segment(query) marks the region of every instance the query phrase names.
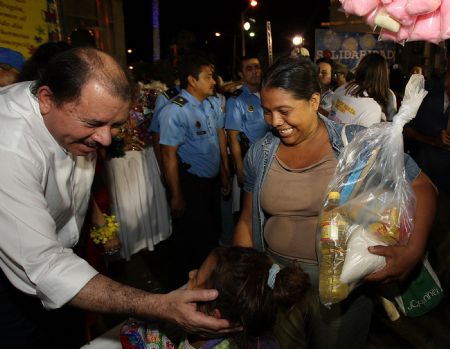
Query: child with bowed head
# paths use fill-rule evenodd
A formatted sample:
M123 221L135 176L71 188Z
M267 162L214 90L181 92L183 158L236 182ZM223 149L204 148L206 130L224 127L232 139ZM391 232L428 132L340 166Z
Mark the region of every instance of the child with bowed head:
M303 300L310 287L309 277L300 267L293 264L282 269L276 264L264 253L247 247L218 247L211 252L198 270L192 270L189 274L189 280L184 287L189 290L198 289L217 289L220 293L216 300L197 305L201 311L213 316L227 319L231 322L242 327L242 331L235 332L226 337L210 339L193 335L185 335L179 345L175 346L162 334L153 337L164 343L163 337L171 344L159 348L175 348L184 349L199 348L218 349L259 348L274 349L279 347L270 336L271 331L276 319L278 309L287 310L295 304ZM155 328L150 329L154 335ZM124 348L132 348L123 344Z

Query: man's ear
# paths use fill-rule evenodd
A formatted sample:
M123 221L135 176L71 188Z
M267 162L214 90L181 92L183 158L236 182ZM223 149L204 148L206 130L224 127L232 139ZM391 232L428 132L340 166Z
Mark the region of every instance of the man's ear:
M195 87L195 85L197 81L197 79L191 75L189 75L187 79L188 85L189 86Z
M53 94L49 87L47 86L42 86L38 89L37 93L37 97L41 114L44 116L50 112L50 111L54 106Z

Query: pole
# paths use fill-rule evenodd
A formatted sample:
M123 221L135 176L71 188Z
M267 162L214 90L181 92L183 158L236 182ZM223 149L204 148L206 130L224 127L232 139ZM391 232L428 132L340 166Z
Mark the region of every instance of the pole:
M271 23L272 22L268 21L266 23L267 40L268 58L268 65L272 65L273 61L273 51L272 40Z
M160 60L160 33L159 12L159 1L157 0L152 0L152 13L153 45L153 62Z
M244 13L246 11L242 11L241 14L241 34L242 52L242 56L243 58L246 54L245 41L245 33L244 24L245 20Z

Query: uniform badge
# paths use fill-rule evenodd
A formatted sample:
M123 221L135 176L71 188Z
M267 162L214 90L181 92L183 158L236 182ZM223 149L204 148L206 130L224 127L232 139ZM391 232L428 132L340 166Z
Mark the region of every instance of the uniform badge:
M249 112L254 112L254 107L252 105L248 105L247 110Z
M197 120L195 124L196 129L197 128L201 128L201 124L200 121Z

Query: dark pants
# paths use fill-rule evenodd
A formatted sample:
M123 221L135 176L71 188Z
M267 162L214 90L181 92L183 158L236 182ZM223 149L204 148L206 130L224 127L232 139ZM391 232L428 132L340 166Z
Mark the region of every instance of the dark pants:
M84 343L84 336L83 313L75 309L67 307L58 310L46 311L43 307L39 299L27 295L16 289L9 281L0 269L0 348L29 349L78 348Z
M188 279L188 272L194 269L198 269L209 253L214 248L218 245L221 230L220 211L220 188L218 178L201 178L191 174L184 170L180 170L180 183L183 196L186 203L186 208L185 212L181 218L173 220L173 232L171 238L173 256L170 271L170 288L174 289L186 283Z

